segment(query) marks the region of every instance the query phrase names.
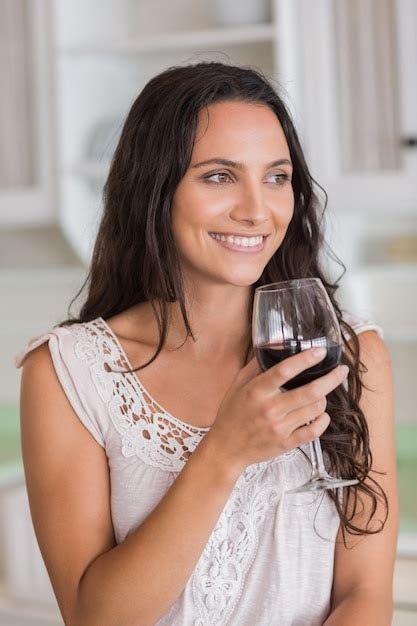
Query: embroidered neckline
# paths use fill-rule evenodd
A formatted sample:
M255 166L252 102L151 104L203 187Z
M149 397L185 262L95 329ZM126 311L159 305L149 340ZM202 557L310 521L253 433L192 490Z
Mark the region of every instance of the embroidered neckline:
M202 433L207 433L210 429L210 427L200 427L187 423L173 415L162 406L158 402L149 392L144 386L137 375L137 372L132 372L131 375L141 392L150 398L155 406L159 409L161 413L166 414L171 419L179 423L182 427L199 431ZM96 318L102 323L111 336L125 362L129 369L134 369L130 361L117 336L107 322L101 317Z
M132 372L125 373L130 367L121 349L107 325L98 318L94 320L71 327L76 339L73 347L75 356L86 363L92 382L98 394L107 407L110 419L121 440L121 454L126 457L138 456L144 463L163 470L177 472L181 471L189 457L199 444L206 431L193 427L170 415L151 398Z
M74 326L72 331L78 339L74 347L75 355L87 363L92 381L99 395L108 407L110 419L121 437L123 457L138 456L143 462L166 471L181 471L188 459L210 428L193 426L172 415L153 398L142 384L135 372L125 372L133 368L115 333L101 316L93 320ZM255 465L260 467L285 462L299 453L300 449L296 448L286 453Z
M190 430L190 428L195 435L195 431L203 437L210 429L210 427L200 427L187 423L173 415L162 406L149 392L144 386L135 372L129 373L141 394L145 395L151 400L153 405L160 409L161 414L165 415L182 428ZM101 322L108 333L110 335L122 358L129 369L134 369L116 334L105 320L101 316L92 321L95 322ZM273 461L278 462L293 456L301 451L297 448L296 448L265 462L269 463Z

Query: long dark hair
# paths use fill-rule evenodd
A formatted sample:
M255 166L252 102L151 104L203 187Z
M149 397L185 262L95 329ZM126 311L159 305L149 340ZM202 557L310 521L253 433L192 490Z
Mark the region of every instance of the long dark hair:
M346 490L346 496L342 504L335 493L329 491L340 516L344 540L346 531L353 535L372 534L382 530L388 514L388 503L383 488L371 477L372 457L366 420L359 404L363 387L360 376L364 368L360 360L359 342L351 327L345 322L335 297L338 285L329 281L322 268L320 255L325 247L321 227L328 197L309 172L295 128L284 103L270 82L260 72L250 68L232 66L217 62L204 62L196 64L169 68L149 81L134 102L125 120L104 189L104 210L95 243L91 265L86 280L70 306L87 286L87 296L78 316L70 316L62 325L91 321L98 317L109 318L141 302L151 302L159 325L160 338L157 350L150 360L134 370L142 369L156 359L165 344L169 322L169 302L178 302L183 316L187 337L194 337L187 316L183 280L171 224L171 205L174 193L190 164L200 113L207 106L224 101L242 101L267 106L275 113L285 133L293 165L294 213L283 241L252 288L269 283L296 278L318 277L322 280L335 309L342 329L352 337L352 346L344 336L343 362L349 366L348 389L340 386L329 395L327 409L331 417L330 425L321 439L332 472L341 477L358 477L359 484ZM353 520L356 512L363 506L363 497L370 499L370 512L364 528L357 526ZM386 514L378 527L371 523L376 514L378 500L382 500ZM315 187L323 191L325 201L320 203Z

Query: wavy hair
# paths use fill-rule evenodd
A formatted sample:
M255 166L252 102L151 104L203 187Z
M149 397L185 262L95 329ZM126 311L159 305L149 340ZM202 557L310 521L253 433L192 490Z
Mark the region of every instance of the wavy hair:
M294 125L283 101L270 81L258 70L215 62L205 62L190 65L171 67L150 80L133 103L124 123L103 192L104 208L87 277L82 287L70 304L67 320L60 325L92 321L98 317L109 318L141 302L151 302L158 322L160 336L157 350L150 360L131 371L143 369L157 358L165 344L169 323L169 303L178 301L186 329L186 338L195 339L187 316L183 279L171 224L171 206L174 193L190 164L201 110L213 104L226 101L240 101L267 106L275 113L284 131L293 164L294 213L282 243L265 268L260 278L252 287L252 301L255 288L269 283L296 278L319 277L323 283L334 307L342 330L344 345L342 360L349 368L347 389L341 385L328 395L327 410L331 417L329 427L321 437L322 447L328 458L331 472L343 478L358 477L359 483L346 489L343 503L334 491L328 491L339 513L345 543L345 531L353 535L372 534L382 531L388 514L388 501L383 489L370 474L374 473L366 419L359 405L363 387L361 377L364 367L360 360L359 342L353 330L345 321L335 296L339 284L328 281L322 266L321 252L334 256L324 242L321 226L328 196L311 176ZM369 514L363 528L354 521L355 514L364 509L364 498L370 500ZM70 308L85 288L87 295L78 315L71 317ZM376 528L373 523L379 500L383 502L385 517ZM324 193L324 202L320 203L315 187ZM248 337L247 363L251 346ZM251 322L251 309L247 318ZM346 335L352 337L349 344Z

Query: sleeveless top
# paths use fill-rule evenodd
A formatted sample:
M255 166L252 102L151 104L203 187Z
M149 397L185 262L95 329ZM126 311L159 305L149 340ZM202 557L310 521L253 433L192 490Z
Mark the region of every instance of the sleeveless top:
M240 475L195 568L182 593L158 622L156 626L321 626L329 614L336 537L339 527L339 516L327 492L285 494L285 490L303 484L310 477L309 444L267 461L250 465ZM105 450L109 463L111 486L111 513L116 542L120 543L142 523L168 490L209 428L194 427L167 412L145 389L136 373L121 374L110 371L132 368L115 334L101 317L93 321L55 328L31 340L27 348L16 357L16 368L21 366L27 353L47 341L59 381L77 416L94 438ZM345 313L344 317L356 334L373 329L382 337L381 328Z

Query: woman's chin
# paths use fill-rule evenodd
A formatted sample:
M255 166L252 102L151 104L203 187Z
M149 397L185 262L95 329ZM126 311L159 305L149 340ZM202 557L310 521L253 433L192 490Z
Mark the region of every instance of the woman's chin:
M226 282L232 285L242 287L248 287L252 285L258 281L262 274L263 268L261 271L249 273L247 272L240 274L229 275L228 277L225 277Z

